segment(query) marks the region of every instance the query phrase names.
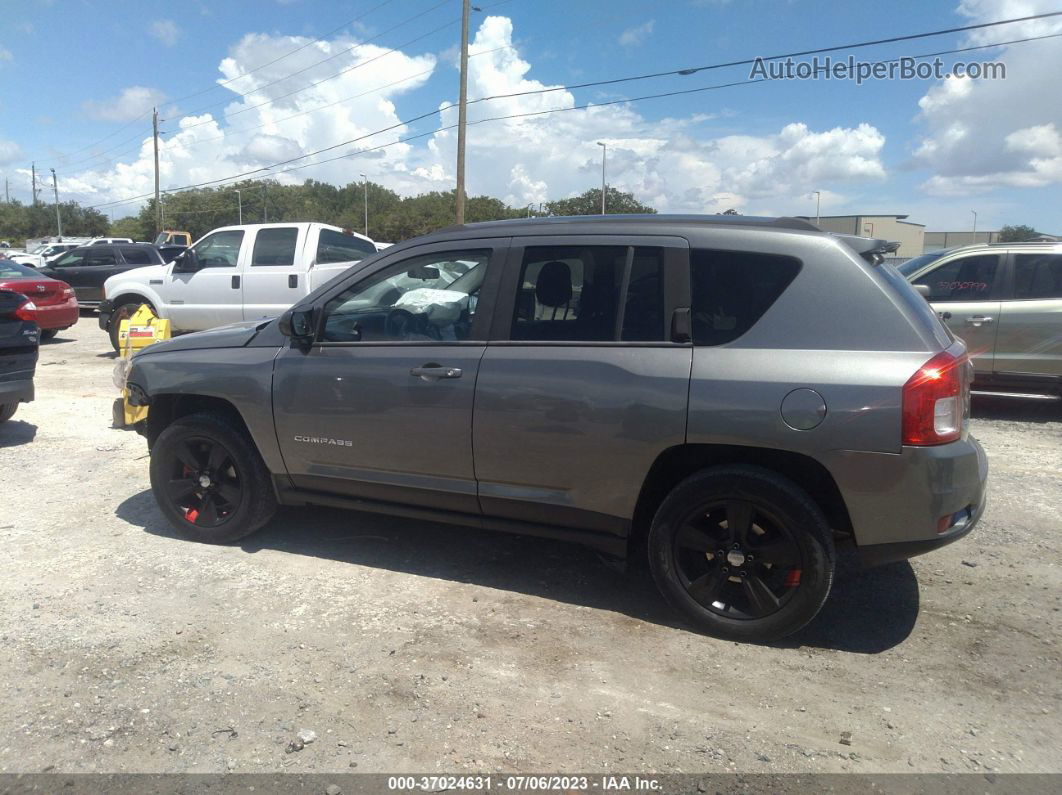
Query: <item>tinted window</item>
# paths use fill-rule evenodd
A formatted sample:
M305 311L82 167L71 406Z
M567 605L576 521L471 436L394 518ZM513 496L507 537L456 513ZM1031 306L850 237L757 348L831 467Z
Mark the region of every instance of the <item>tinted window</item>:
M345 234L328 229L321 229L316 260L320 264L360 261L369 255L376 253L375 246L370 242L349 234Z
M252 257L252 266L294 266L298 229L294 227L289 228L262 229L257 232Z
M203 239L193 247L201 267L228 267L237 265L239 253L244 235L243 230L227 230L214 233Z
M511 334L511 339L530 341L655 341L664 339L662 259L662 248L634 248L625 299L621 298L630 248L625 246L556 246L552 247L527 247L524 255Z
M322 340L334 342L375 341L451 341L468 339L478 303L479 291L485 277L490 255L489 250L468 250L424 255L403 260L359 282L325 304Z
M755 324L785 290L800 270L800 261L790 257L753 253L693 249L691 253L691 273L693 326L694 344L699 345L721 345L737 339Z
M1015 283L1014 298L1021 299L1062 298L1062 254L1019 254L1015 256Z
M976 301L990 299L995 282L999 258L997 254L963 257L947 262L914 280L914 284L925 285L930 288L929 300L937 302Z
M151 256L151 252L147 249L135 247L122 247L121 250L123 256L127 264L141 265L156 264L157 260Z
M905 276L908 276L949 252L946 250L940 250L938 251L930 252L908 260L896 266L898 271Z

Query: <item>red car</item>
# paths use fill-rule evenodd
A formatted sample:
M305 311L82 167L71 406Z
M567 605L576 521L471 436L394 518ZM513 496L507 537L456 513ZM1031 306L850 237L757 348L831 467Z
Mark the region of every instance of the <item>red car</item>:
M36 308L33 312L35 321L40 328L40 338L42 342L54 338L60 330L66 329L77 323L79 316L78 304L73 289L65 282L45 276L30 267L18 264L6 259L0 259L0 290L8 290L22 294L32 301Z

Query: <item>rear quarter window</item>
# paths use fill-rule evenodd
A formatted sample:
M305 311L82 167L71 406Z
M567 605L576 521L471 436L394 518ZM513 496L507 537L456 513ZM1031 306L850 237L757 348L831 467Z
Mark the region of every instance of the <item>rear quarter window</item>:
M691 254L691 278L694 345L707 346L721 345L735 340L751 329L782 294L800 271L802 262L792 257L757 253L700 249L692 249Z

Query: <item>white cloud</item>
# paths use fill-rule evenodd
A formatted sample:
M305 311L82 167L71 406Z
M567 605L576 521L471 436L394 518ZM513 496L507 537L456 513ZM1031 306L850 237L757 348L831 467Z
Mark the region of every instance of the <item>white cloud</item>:
M599 185L601 152L595 141L608 142L608 182L665 211L720 212L731 207L743 211L807 212L809 191L879 183L885 173L880 157L885 137L866 123L817 131L799 120L762 135L708 134L718 100L689 100L684 117L646 118L638 105L596 105L577 109L573 93L562 90L470 104L469 109L468 192L496 196L515 206L572 196ZM424 85L437 65L433 55L412 56L368 45L346 52L358 42L345 38L311 44L291 57L243 77L246 71L311 42L307 38L249 34L234 45L219 67L226 90L244 93L220 112L169 120L160 152L163 189L234 175L396 125L395 129L319 156L325 158L351 152L354 156L277 176L283 183L312 178L342 185L357 179L360 172L404 195L453 189L456 140L456 108L448 107L457 97L445 97L438 121L427 120L411 130L400 124L395 104L403 93ZM508 17L489 16L482 21L470 49L483 54L470 59L469 97L533 91L549 87L532 77L532 67L512 46L513 27ZM150 137L145 138L135 160L66 179L66 192L90 203L151 192L153 169ZM282 95L346 69L342 76L288 97ZM406 136L430 129L434 122L438 129L422 141L396 142ZM557 110L562 112L491 121L493 117ZM307 72L273 86L268 84L306 66ZM393 144L379 151L357 155L358 149ZM411 76L410 80L379 91L374 90ZM404 116L419 115L420 107L409 107ZM328 109L295 116L329 103ZM334 55L326 65L312 65Z
M161 90L140 86L131 86L122 90L118 96L103 101L87 100L82 103L82 108L88 117L96 120L112 122L130 121L139 117L164 101L166 97Z
M914 162L932 172L922 188L931 195L952 196L986 192L998 188L1039 187L1062 181L1062 167L1058 152L1048 151L1062 126L1062 104L1052 99L1059 92L1053 77L1062 71L1062 50L1055 39L1014 45L964 54L965 60L1000 60L1006 64L1006 80L950 78L931 87L920 100L917 120L923 124L926 132L914 143ZM1055 10L1054 0L961 0L957 11L974 23L1030 15ZM979 45L1062 32L1062 19L1052 18L972 31L963 44Z
M0 167L19 160L22 156L22 151L20 146L12 140L0 139Z
M0 62L9 62L13 61L13 55L11 51L0 45Z
M173 20L167 19L160 19L152 22L149 31L151 35L160 41L166 46L171 47L176 44L181 35L181 30Z
M650 20L640 25L629 28L622 33L618 40L621 45L626 46L633 46L641 44L653 31L655 24L655 20Z

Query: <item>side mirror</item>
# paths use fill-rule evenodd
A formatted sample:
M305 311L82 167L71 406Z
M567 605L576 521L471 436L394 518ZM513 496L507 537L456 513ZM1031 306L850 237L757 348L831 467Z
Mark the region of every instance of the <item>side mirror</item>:
M289 337L297 344L306 345L312 344L314 337L314 314L312 309L291 308L285 311L278 320L278 327L282 334Z
M202 269L195 251L192 249L187 249L173 260L174 266L174 272L183 273L192 273Z
M918 292L921 296L927 300L929 299L931 292L929 285L919 284L912 285L917 293Z
M407 277L426 281L439 279L441 274L438 268L427 266L417 266L407 272Z

